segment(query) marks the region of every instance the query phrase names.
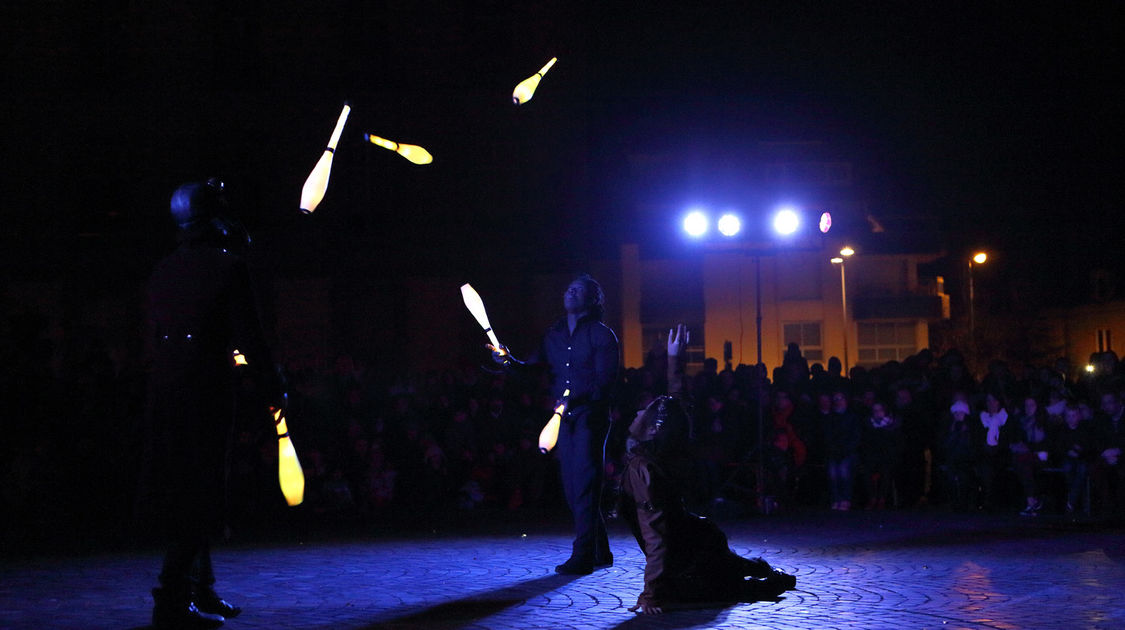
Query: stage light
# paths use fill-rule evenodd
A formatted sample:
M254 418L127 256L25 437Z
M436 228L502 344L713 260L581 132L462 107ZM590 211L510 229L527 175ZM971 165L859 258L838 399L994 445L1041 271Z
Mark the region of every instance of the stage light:
M738 216L732 213L727 213L721 216L717 224L717 228L721 234L728 237L732 237L738 234L741 229L741 222Z
M832 218L830 212L825 212L820 216L819 225L819 229L821 233L827 233L831 229L832 223Z
M793 233L798 229L800 222L799 216L796 211L787 207L781 209L774 215L773 226L775 231L782 235L789 235Z
M685 218L683 224L683 230L693 237L702 237L707 231L709 226L707 216L702 212L697 210L689 213Z

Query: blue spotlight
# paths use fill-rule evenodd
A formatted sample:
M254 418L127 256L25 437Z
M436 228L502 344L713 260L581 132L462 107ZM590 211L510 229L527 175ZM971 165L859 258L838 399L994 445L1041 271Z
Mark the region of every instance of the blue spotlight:
M792 234L798 229L800 221L799 216L795 210L790 207L781 208L774 216L773 225L775 231L782 235L788 235Z
M707 216L701 211L696 210L689 213L685 218L683 224L684 231L689 235L697 238L703 236L708 230L709 224Z
M741 221L739 217L732 213L725 213L718 219L717 227L719 231L723 236L732 237L738 234L741 229Z

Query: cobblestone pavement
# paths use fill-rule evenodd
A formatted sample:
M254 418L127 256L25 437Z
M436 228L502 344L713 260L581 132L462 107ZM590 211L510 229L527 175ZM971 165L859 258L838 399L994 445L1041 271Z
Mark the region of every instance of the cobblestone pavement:
M642 585L643 557L619 523L611 530L616 565L576 579L554 575L553 566L566 558L570 543L564 528L499 523L486 534L427 534L286 545L225 545L214 552L220 594L244 606L245 612L225 625L229 629L599 628L1125 628L1125 534L1120 530L1031 519L929 512L845 513L812 512L779 517L756 517L722 524L739 554L760 556L798 576L798 590L771 601L672 612L659 617L638 617L627 611ZM62 558L12 560L0 567L0 628L143 628L147 625L151 601L148 594L158 571L160 554L134 552Z

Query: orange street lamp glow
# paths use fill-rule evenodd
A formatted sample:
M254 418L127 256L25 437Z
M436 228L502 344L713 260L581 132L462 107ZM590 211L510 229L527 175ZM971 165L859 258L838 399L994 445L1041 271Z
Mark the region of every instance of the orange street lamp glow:
M417 145L403 144L392 141L370 134L365 134L364 139L376 145L398 153L405 158L415 164L423 165L432 163L433 159L432 155L425 149Z
M517 85L513 92L513 104L522 105L531 99L542 78L549 70L558 59L554 57L535 74L521 82Z
M841 257L834 257L830 259L830 262L834 264L842 264L845 260Z
M273 412L278 438L278 470L280 487L288 505L293 506L299 505L303 500L305 481L302 469L293 444L290 438L286 423L281 410L274 408Z
M840 251L840 255L844 257L849 257L855 254L855 250L849 246L844 246Z
M470 284L467 283L461 286L461 291L464 303L470 312L487 335L493 347L493 350L504 354L498 339L489 322L486 310L482 300L477 292Z
M338 142L350 112L350 106L345 104L339 117L335 128L327 146L302 188L300 206L301 211L307 214L312 213L323 199L327 188L334 154Z
M987 260L987 254L984 252L977 252L973 257L973 262L979 264L984 264Z
M567 396L569 396L570 390L564 390L563 399L555 409L553 414L541 432L539 439L539 447L541 452L546 453L553 449L557 442L562 415L565 413Z

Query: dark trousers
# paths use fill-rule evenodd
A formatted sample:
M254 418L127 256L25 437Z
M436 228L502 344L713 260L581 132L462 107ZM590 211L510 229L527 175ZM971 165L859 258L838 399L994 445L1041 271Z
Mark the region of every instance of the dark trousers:
M194 589L210 589L215 581L211 560L209 536L201 532L189 532L185 531L178 534L166 552L159 580L164 588L178 595L187 595Z
M609 555L608 539L604 522L600 510L600 500L604 471L602 457L608 426L606 414L586 408L580 408L569 413L561 424L558 442L558 455L564 493L574 519L575 535L572 548L572 556L585 561L606 560Z

